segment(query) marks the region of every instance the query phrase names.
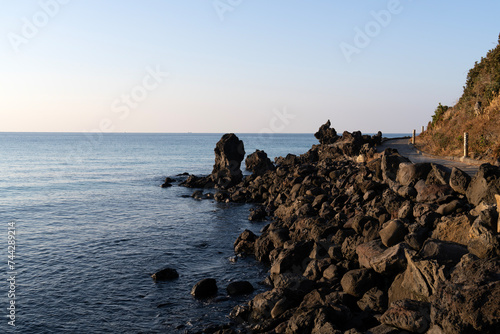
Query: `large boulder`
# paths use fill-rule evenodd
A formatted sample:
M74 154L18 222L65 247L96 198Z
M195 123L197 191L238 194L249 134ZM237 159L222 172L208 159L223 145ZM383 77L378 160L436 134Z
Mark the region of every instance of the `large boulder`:
M364 142L362 135L360 131L355 131L351 133L347 131L344 131L341 139L336 141L332 146L340 153L344 155L351 156L355 156L359 154Z
M453 190L461 194L466 194L468 186L469 186L471 179L471 178L468 174L456 167L452 167L451 175L449 180L449 184Z
M458 243L463 245L467 245L469 238L469 232L472 226L471 217L467 215L462 215L458 216L450 216L441 218L441 219L432 233L432 238L441 240L446 241Z
M320 144L326 144L324 145L332 144L337 141L339 137L338 136L336 130L333 128L331 128L331 123L329 119L328 121L319 128L318 132L317 132L313 135L319 140Z
M430 297L434 294L440 284L446 280L449 270L446 266L439 264L437 260L431 259L427 260L423 260L406 252L407 264L407 268L404 275L404 278L401 283L401 287L416 298L423 301L428 301Z
M357 303L358 307L362 310L366 312L380 313L384 312L387 308L387 295L381 290L375 287L366 292L363 296Z
M179 276L179 275L176 269L170 268L165 268L155 273L151 276L155 281L160 281L177 279Z
M274 165L265 152L261 150L256 150L255 152L247 156L245 160L245 165L247 170L251 171L257 175L263 175L266 171L275 169Z
M464 245L452 242L448 242L429 238L425 242L423 246L418 255L425 260L436 260L439 264L446 265L454 265L459 262L463 255L465 255L468 251Z
M441 202L447 199L447 195L448 196L452 194L452 188L447 185L427 184L421 179L415 186L416 191L417 189L418 194L416 198L416 202L426 203L430 203Z
M398 170L401 163L412 163L408 158L402 156L395 150L390 149L386 149L383 153L381 163L381 170L382 176L384 181L390 180L395 181L397 177Z
M254 246L257 239L256 235L251 231L249 230L244 230L237 239L234 244L234 247L235 253L240 254L253 255L255 251L255 250Z
M312 249L314 243L311 241L302 241L292 245L288 248L282 250L277 257L273 262L271 267L270 272L272 276L288 272L303 273L309 262L308 257Z
M425 180L432 168L431 163L415 163L417 164L409 163L400 163L397 173L396 181L405 186L413 185L419 180L423 179Z
M400 243L387 249L382 253L373 257L370 262L370 267L377 272L383 274L393 274L405 270L407 262L406 258L405 253L409 251L409 246L405 243Z
M358 260L361 267L367 268L371 268L371 262L373 258L383 253L385 249L380 239L377 239L360 245L356 247L356 252L358 256Z
M469 202L475 205L479 205L483 201L487 204L496 204L496 200L494 195L500 193L500 167L494 166L487 163L480 166L478 171L476 175L474 176L467 189L466 195Z
M406 330L415 333L425 333L430 325L429 304L413 300L406 299L397 301L391 304L388 310L384 313L380 319L380 322L386 325L393 326L402 330Z
M429 184L433 184L444 185L449 184L451 175L451 169L445 166L437 164L431 163L432 168L427 176L426 183Z
M191 291L191 293L194 297L198 299L207 298L214 296L217 292L217 287L216 280L211 278L207 278L200 281L194 285Z
M355 269L349 271L342 277L341 284L344 292L350 295L357 297L362 297L366 291L376 286L377 282L376 278L376 274L370 269Z
M475 255L480 258L486 258L491 257L500 256L500 248L499 239L495 235L490 226L482 221L480 217L476 219L469 232L468 244L468 248L469 252Z
M215 163L210 178L214 182L216 187L224 189L234 186L242 180L242 173L240 167L242 161L245 155L244 144L234 133L224 134L223 136L216 145L214 150L215 154Z
M263 322L267 319L272 318L271 312L278 301L284 297L284 289L275 288L272 290L257 294L249 304L250 308L250 312L249 319L251 322L258 323Z
M399 219L395 219L388 222L379 232L380 237L382 242L386 247L390 247L395 245L404 240L404 238L408 231L403 222Z
M480 260L469 254L464 256L460 262L451 273L450 280L441 284L431 299L431 318L434 326L441 331L435 331L439 333L483 333L490 334L497 333L500 326L500 275L500 262L499 258Z
M228 295L233 296L247 294L254 292L254 288L250 282L246 281L237 281L229 284L226 289Z

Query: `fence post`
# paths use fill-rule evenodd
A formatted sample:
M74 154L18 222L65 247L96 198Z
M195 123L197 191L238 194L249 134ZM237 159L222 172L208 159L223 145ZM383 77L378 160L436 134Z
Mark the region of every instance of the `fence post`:
M422 134L424 131L424 126L422 126L421 131Z
M416 137L416 131L414 128L412 138L412 144L415 145Z
M464 157L468 157L468 134L466 131L464 134Z

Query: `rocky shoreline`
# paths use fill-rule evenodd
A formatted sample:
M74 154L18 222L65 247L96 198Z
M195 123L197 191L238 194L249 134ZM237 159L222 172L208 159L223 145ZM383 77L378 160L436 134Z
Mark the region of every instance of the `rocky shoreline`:
M251 175L243 177L240 166L245 154L243 143L233 134L225 134L214 149L216 157L213 172L205 177L190 175L179 185L197 189L192 197L199 199L214 199L221 202L254 203L255 207L250 214L249 220L270 220L258 236L247 230L240 235L234 245L235 253L241 256L253 256L270 267L269 277L265 280L269 290L256 296L246 304L235 307L231 314L232 323L216 328L205 329L204 333L228 334L233 333L374 333L498 333L500 316L500 237L499 233L500 168L487 164L481 165L477 174L472 178L461 170L428 163L414 164L391 148L377 154L375 147L381 143L382 135L366 136L358 132L337 134L328 120L315 135L320 142L304 154L276 158L274 164L262 150L248 155L245 164ZM173 180L167 180L163 186L168 188Z

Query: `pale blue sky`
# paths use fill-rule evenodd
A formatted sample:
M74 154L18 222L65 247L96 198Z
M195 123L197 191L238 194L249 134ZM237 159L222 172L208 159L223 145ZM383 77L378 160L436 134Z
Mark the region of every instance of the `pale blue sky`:
M225 132L313 132L329 118L337 131L390 132L408 132L426 125L438 103L453 105L460 96L468 70L497 43L500 30L500 2L496 0L471 1L391 0L386 1L294 0L52 0L30 1L0 0L2 10L0 14L0 131ZM149 73L157 71L156 79Z

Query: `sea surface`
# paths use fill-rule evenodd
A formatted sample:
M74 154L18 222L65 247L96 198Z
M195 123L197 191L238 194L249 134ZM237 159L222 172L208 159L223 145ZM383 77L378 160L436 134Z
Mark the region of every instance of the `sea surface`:
M188 197L194 190L181 187L161 188L164 179L186 172L199 175L210 174L214 161L214 146L223 134L92 134L70 133L0 133L0 236L2 279L0 290L0 333L128 333L191 333L211 325L229 322L227 316L233 307L248 300L266 288L259 284L265 277L268 269L249 257L232 262L234 241L243 230L259 231L266 223L252 223L247 220L251 204L223 204L208 200L198 201ZM317 141L312 134L236 134L243 140L247 154L261 148L271 157L305 153ZM216 278L219 288L218 297L205 301L195 300L190 294L191 287L198 281L206 277ZM249 280L256 289L254 295L228 299L225 292L226 285L235 280ZM155 283L149 276L163 267L175 267L181 276L177 280ZM9 325L9 306L15 301L15 327Z

